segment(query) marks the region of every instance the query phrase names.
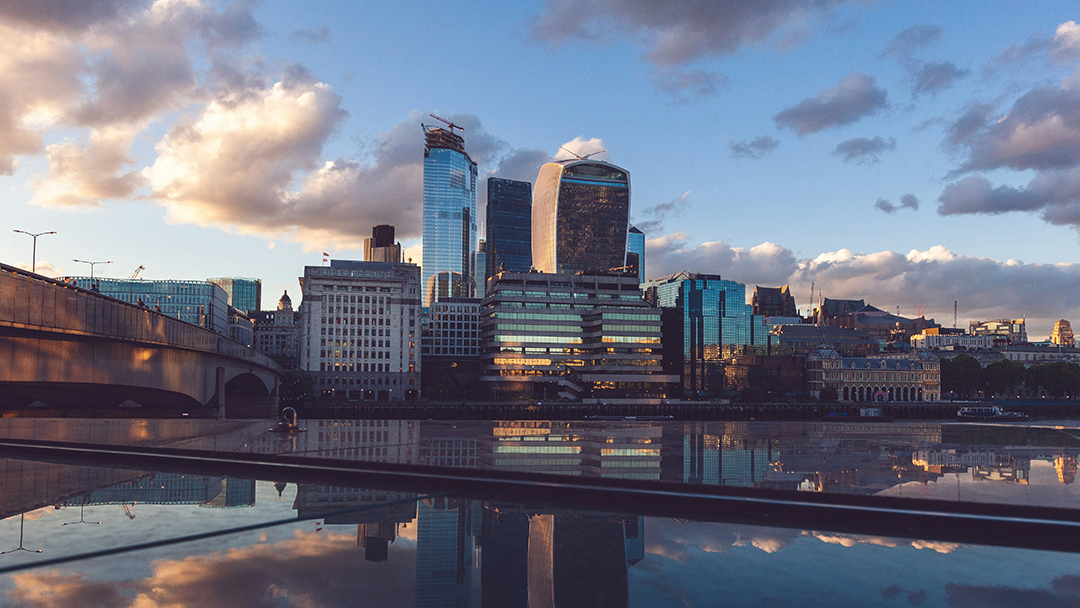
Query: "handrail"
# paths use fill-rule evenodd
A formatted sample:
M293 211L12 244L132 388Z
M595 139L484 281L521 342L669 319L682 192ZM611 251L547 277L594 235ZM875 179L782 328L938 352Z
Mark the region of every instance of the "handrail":
M283 368L267 356L228 337L162 313L38 274L0 263L0 324L33 326L71 333L100 336L220 354L240 359L283 373Z

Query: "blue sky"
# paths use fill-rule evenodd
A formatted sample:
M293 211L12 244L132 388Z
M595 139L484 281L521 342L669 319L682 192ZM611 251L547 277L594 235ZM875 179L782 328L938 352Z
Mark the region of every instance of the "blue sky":
M209 3L196 0L117 0L89 5L51 0L52 11L31 10L32 4L0 6L0 188L5 192L0 261L29 265L30 239L11 230L58 231L39 240L39 268L51 274L86 274L71 258L115 261L101 273L124 277L143 264L145 278L261 277L267 307L287 288L296 295L303 264L320 264L322 250L341 258L361 259L359 245L373 223L391 222L418 259L422 123L430 111L464 123L466 144L483 173L527 180L562 144L586 152L599 149L632 174L632 218L648 230L647 272L652 277L684 269L713 273L754 285L792 284L799 306L808 305L811 282L824 296L861 299L912 316L919 306L948 325L953 301L959 300L960 320L1027 316L1033 338L1049 334L1054 319L1078 317L1080 194L1080 32L1075 4L1063 2L839 2L768 2L595 0L536 3Z

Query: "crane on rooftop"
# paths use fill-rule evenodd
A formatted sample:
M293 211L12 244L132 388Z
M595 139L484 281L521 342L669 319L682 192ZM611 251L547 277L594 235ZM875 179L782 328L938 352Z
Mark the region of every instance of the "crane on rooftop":
M134 280L138 278L141 272L145 269L143 265L140 265L128 278L128 280Z
M585 155L581 155L568 149L563 146L560 146L560 149L575 157L577 160L581 161L588 160L590 157L606 152L606 149L602 149Z
M449 130L453 135L454 129L458 129L464 132L464 128L450 121L439 116L432 114L428 115L446 124Z

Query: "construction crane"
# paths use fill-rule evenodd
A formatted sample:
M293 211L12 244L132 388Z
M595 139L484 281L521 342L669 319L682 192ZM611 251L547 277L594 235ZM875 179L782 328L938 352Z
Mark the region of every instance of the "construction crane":
M136 517L131 507L133 507L134 503L130 506L126 504L121 503L119 505L127 516L128 518L133 520Z
M128 280L132 280L137 279L143 270L145 269L144 266L140 265L128 278Z
M455 128L464 131L464 127L462 127L454 123L439 116L432 114L428 115L446 124L453 135Z
M578 161L588 160L592 156L606 152L606 149L602 149L598 151L587 154L583 156L576 153L568 149L563 146L560 146L560 149L575 157Z

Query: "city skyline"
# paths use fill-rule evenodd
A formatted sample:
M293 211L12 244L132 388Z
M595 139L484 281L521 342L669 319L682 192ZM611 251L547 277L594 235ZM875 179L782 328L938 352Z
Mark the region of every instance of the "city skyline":
M285 288L298 294L297 271L326 251L341 259L362 259L362 241L373 224L395 224L408 256L418 262L423 142L419 126L433 112L465 127L466 147L479 165L480 199L489 176L532 181L547 158L596 152L635 175L631 221L646 233L650 279L681 270L715 274L750 285L790 285L801 310L809 305L810 284L829 298L857 298L910 317L920 305L946 326L953 301L959 300L959 321L1026 317L1033 340L1050 335L1054 321L1078 316L1071 295L1080 277L1076 187L1080 28L1064 3L992 4L832 4L822 9L734 9L725 3L678 3L662 18L614 0L571 11L561 0L533 6L461 6L453 29L411 19L424 5L360 9L329 4L310 11L271 1L262 5L117 3L96 14L59 11L47 21L17 8L4 8L6 131L0 139L0 179L9 191L0 260L30 266L31 240L10 230L58 231L37 243L38 270L51 275L83 274L70 259L113 259L104 276L124 278L141 265L152 280L252 275L263 279L268 309ZM406 50L396 41L420 38Z

